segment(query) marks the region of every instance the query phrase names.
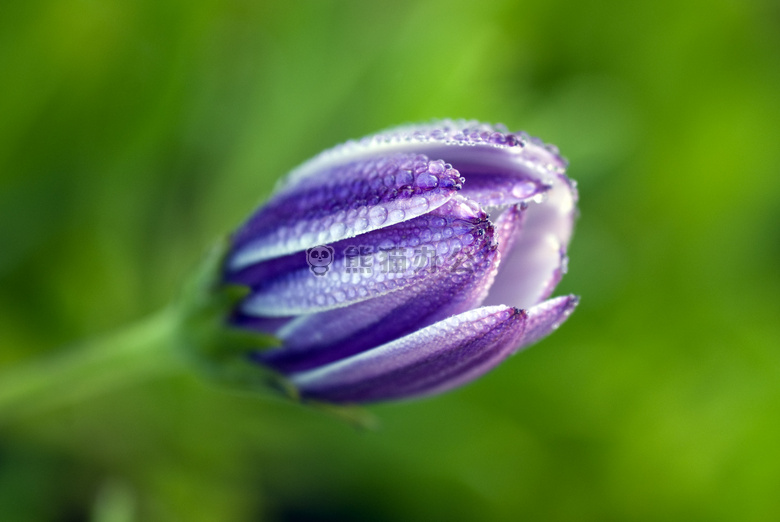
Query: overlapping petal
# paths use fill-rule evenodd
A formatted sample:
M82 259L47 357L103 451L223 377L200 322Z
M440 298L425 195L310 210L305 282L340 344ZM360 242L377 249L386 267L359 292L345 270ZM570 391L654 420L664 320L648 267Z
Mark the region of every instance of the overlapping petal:
M282 348L258 354L259 359L285 372L307 369L367 350L430 325L445 318L479 306L486 296L498 269L499 255L492 227L488 226L484 234L476 234L475 243L468 251L468 257L462 257L460 263L438 262L421 270L419 281L401 290L352 305L349 310L337 309L299 316L275 332L284 344Z
M442 392L466 383L484 374L496 366L508 356L529 345L556 329L577 304L577 297L566 296L551 300L527 311L505 306L483 307L463 313L371 350L310 371L292 374L291 380L305 397L334 402L366 402L424 396Z
M387 153L364 158L356 158L337 165L330 165L294 182L287 182L265 206L249 219L233 238L234 249L228 261L230 270L237 270L265 260L303 250L316 245L337 241L404 221L424 214L442 205L461 187L460 173L450 167L446 169L443 161L431 161L422 154Z
M305 255L299 254L257 265L229 276L230 281L252 287L252 292L240 308L246 315L276 317L319 312L356 303L374 298L418 284L426 278L432 262L439 260L445 269L464 264L488 241L492 241L492 226L478 206L461 198L416 218L334 243L334 261L331 270L321 277L314 277L309 271ZM350 270L350 252L371 253L371 266ZM417 251L430 251L432 257L418 258Z

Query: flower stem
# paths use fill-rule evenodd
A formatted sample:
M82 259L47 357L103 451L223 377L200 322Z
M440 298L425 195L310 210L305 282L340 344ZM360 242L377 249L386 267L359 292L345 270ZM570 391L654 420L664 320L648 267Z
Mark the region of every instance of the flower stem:
M65 407L76 406L85 400L156 376L182 371L185 367L175 348L175 338L179 324L179 318L176 308L169 307L135 324L99 338L76 345L55 356L16 367L8 368L0 374L0 425L53 411Z

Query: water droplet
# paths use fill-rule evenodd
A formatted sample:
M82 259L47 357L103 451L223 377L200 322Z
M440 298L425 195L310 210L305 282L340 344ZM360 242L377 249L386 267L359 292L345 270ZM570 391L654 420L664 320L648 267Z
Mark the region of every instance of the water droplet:
M395 209L389 212L389 218L392 223L397 223L403 221L405 217L405 211L401 209Z
M312 232L308 232L303 234L300 236L300 244L306 244L304 245L314 244L315 242L315 236Z
M372 226L378 227L384 224L388 216L388 211L385 207L377 206L372 208L369 212L369 220Z
M506 144L507 140L503 133L497 132L495 132L490 136L489 141L494 144L501 145L502 145Z
M437 187L439 183L439 179L435 176L427 172L422 173L417 175L416 181L416 185L421 188L433 188Z
M427 198L420 196L421 197L416 197L410 200L407 210L416 215L421 215L428 211L429 207L429 202Z
M511 192L512 196L518 199L524 199L530 196L535 192L537 188L535 183L531 181L525 181L517 184L512 187Z
M413 176L411 172L407 170L400 170L395 176L395 182L396 186L402 186L411 185L413 182Z
M356 219L354 223L354 229L357 231L362 231L368 228L369 224L368 219L364 217L359 217L361 218Z
M414 167L414 173L419 174L426 172L428 169L428 165L427 158L422 157L418 157L415 162Z
M445 165L443 160L432 161L428 166L428 172L435 175L442 174L445 170Z

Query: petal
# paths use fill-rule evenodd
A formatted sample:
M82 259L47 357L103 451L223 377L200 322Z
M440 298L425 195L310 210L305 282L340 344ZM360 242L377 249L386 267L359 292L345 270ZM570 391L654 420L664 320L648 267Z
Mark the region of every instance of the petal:
M515 349L513 353L527 347L553 332L569 317L579 303L579 297L571 295L550 299L533 307L528 310L528 316L524 333L520 343Z
M566 269L566 252L571 235L575 216L576 188L572 182L563 176L558 176L551 189L545 194L545 199L539 203L530 203L524 211L522 229L517 229L506 248L499 243L502 251L502 265L485 303L489 305L505 303L510 303L519 307L528 308L546 299L552 292Z
M521 203L505 209L500 209L497 216L491 215L491 219L495 224L495 234L498 244L498 248L501 253L502 259L512 251L515 243L521 232L524 225L527 204Z
M448 317L479 306L487 294L498 268L498 251L494 242L485 240L462 265L432 271L418 283L407 288L343 308L302 316L292 321L278 331L276 335L284 342L282 348L260 352L257 359L283 372L306 370L353 355L411 333Z
M417 218L332 244L334 260L324 275L316 276L309 271L305 252L258 264L229 276L231 282L251 286L253 290L240 307L242 313L255 316L278 317L320 312L375 298L417 284L427 277L426 271L434 261L433 257L418 259L417 250L426 249L436 253L435 259L442 268L459 266L477 251L493 241L493 228L486 215L477 205L463 198L456 198L437 209Z
M232 252L227 260L230 271L238 270L257 262L300 251L321 244L329 243L404 221L426 213L442 205L460 188L460 174L452 168L445 168L442 161L430 161L423 155L388 153L323 167L303 178L285 183L264 207L259 209L233 237Z
M443 120L426 124L397 127L356 141L351 141L324 152L299 167L290 174L288 182L294 184L332 166L378 154L397 153L415 153L445 160L447 168L453 165L465 179L464 194L486 206L507 205L529 200L547 190L554 180L555 175L565 172L567 162L558 153L557 149L523 133L510 133L502 126L462 120Z
M569 296L551 300L526 312L518 309L504 306L485 307L463 313L371 350L311 371L294 374L289 377L304 397L335 402L367 402L414 397L435 394L464 384L482 375L500 363L509 355L539 339L559 326L576 306L576 297Z
M442 120L429 123L396 127L364 138L358 141L350 141L323 152L291 172L287 182L295 183L331 166L389 152L426 154L431 157L442 158L454 165L458 159L469 163L475 158L486 158L486 161L473 161L477 165L507 166L503 158L512 157L519 164L524 164L530 170L540 172L564 172L567 162L558 153L557 149L523 133L510 133L503 125L490 125L475 121L455 120Z

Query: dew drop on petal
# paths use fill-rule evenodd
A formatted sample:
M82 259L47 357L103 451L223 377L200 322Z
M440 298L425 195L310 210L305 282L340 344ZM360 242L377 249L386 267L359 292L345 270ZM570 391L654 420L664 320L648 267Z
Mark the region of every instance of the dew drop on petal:
M401 209L395 209L391 211L390 210L389 216L390 220L394 223L397 223L403 221L405 217L405 211Z
M530 181L519 183L514 186L511 191L512 196L518 199L524 199L530 196L535 192L537 187L534 183Z
M430 206L428 199L424 197L418 197L411 200L407 209L414 213L416 215L421 215L429 210Z
M439 179L431 173L427 172L422 173L417 175L416 180L416 185L421 188L425 188L428 189L437 187L439 183Z
M395 176L395 181L396 185L400 186L411 185L413 182L413 176L411 172L407 170L400 170Z
M361 218L356 219L354 223L354 227L356 231L362 231L368 228L369 223L367 218L363 217L359 217Z
M330 228L330 233L333 238L339 237L339 238L343 236L346 231L346 227L344 223L340 222L335 222L337 223L332 224Z
M430 163L428 167L428 171L432 174L436 175L441 174L445 171L445 165L443 160L438 160Z
M377 206L372 208L369 212L369 220L372 226L378 227L384 224L387 219L388 215L388 211L385 207Z

